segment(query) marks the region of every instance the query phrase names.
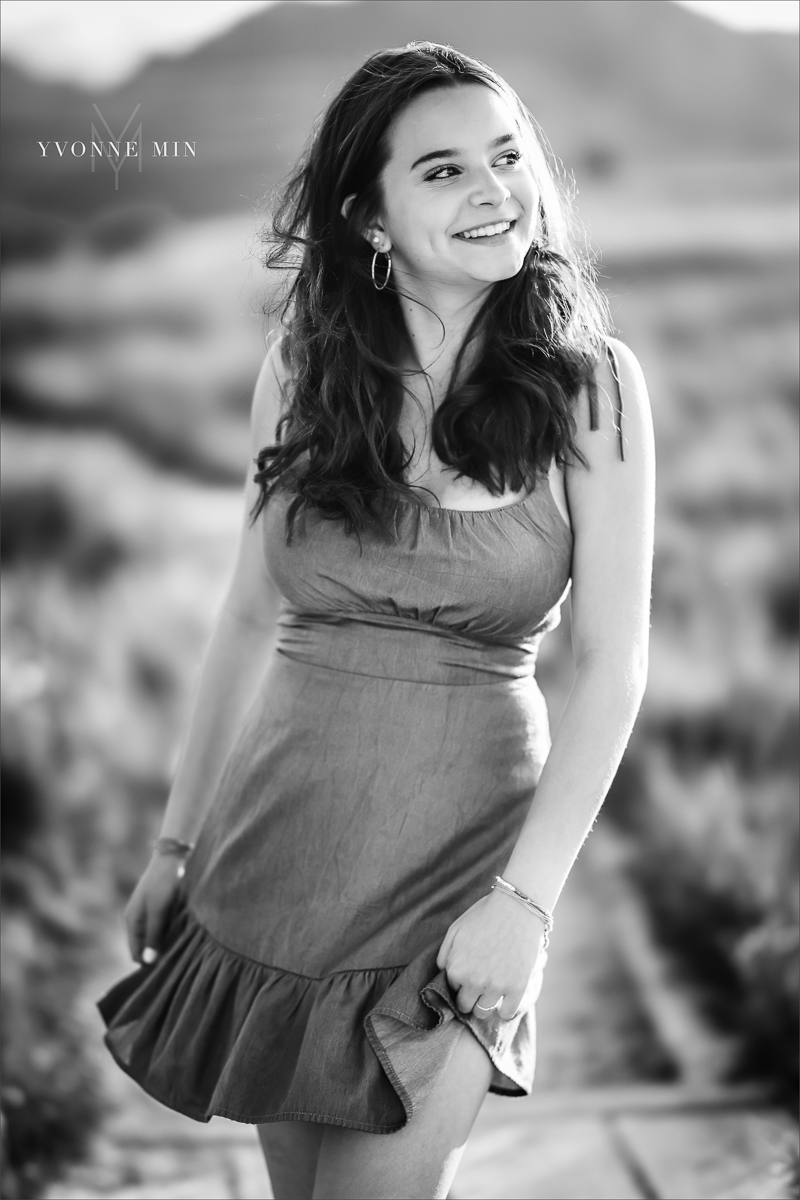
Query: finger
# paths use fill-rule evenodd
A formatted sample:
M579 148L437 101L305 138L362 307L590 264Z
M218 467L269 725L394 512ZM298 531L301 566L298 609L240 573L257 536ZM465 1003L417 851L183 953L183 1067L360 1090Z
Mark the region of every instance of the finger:
M146 943L146 915L143 911L136 919L129 936L129 940L131 944L131 953L135 961L141 961L141 957Z
M502 1002L498 1008L498 1014L502 1020L507 1021L514 1019L518 1014L522 1002L523 994L516 992L503 997Z
M445 969L453 938L452 927L450 927L444 937L436 959L437 967L441 970Z
M480 993L474 986L464 985L458 989L456 997L456 1003L459 1011L466 1015L471 1013Z
M158 958L163 930L167 913L167 905L150 905L147 915L145 946L142 952L141 961L146 964L152 964Z
M144 947L146 932L146 914L140 906L129 907L125 914L125 921L127 938L130 954L134 961L140 961L142 951Z
M478 1019L485 1020L489 1019L499 1007L503 1000L503 996L493 993L483 992L473 1007L473 1013Z

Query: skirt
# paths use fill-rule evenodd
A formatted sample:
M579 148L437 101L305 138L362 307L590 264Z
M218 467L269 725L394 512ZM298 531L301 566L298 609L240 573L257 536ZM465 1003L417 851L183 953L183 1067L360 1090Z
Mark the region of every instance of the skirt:
M532 656L520 647L489 644L394 619L351 621L296 620L285 626L254 703L227 759L217 792L187 866L156 963L138 968L100 999L107 1046L123 1070L161 1103L201 1122L217 1115L248 1123L301 1119L385 1134L403 1128L442 1073L464 1025L483 1045L493 1064L491 1091L511 1095L530 1093L536 1056L533 1006L509 1021L463 1014L436 956L450 924L489 890L494 875L503 871L526 817L550 744L546 706L534 678Z

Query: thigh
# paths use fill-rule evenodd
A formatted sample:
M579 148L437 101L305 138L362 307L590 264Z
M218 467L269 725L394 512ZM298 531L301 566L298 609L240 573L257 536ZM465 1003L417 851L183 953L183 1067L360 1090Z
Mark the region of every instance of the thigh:
M378 1200L418 1198L429 1200L446 1197L470 1131L488 1089L492 1074L491 1061L477 1039L463 1026L446 1070L410 1121L402 1130L392 1134L375 1134L326 1126L319 1155L314 1196L322 1200Z
M298 1121L283 1121L258 1125L257 1130L266 1161L275 1200L312 1200L320 1146L325 1127L317 1123Z

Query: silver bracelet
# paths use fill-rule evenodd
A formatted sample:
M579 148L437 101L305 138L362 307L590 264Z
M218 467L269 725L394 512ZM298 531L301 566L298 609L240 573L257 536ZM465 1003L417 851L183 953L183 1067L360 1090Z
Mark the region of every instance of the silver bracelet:
M187 858L191 853L194 848L194 843L187 842L173 837L161 837L151 844L151 849L153 854L164 856L174 856L183 859Z
M554 924L552 913L538 904L530 897L501 876L497 875L490 889L501 891L511 896L541 920L544 926L543 948L546 950L549 944L549 936Z

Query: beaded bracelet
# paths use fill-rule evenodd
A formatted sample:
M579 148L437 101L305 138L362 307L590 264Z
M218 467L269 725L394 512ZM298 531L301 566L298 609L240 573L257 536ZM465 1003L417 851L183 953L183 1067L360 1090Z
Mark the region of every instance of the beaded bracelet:
M538 904L508 881L497 875L490 889L501 891L511 896L541 920L544 926L543 949L547 949L549 942L549 936L554 924L552 913Z
M172 855L184 859L191 853L194 848L194 843L187 842L176 838L168 837L161 837L151 844L151 849L154 854L165 856Z

